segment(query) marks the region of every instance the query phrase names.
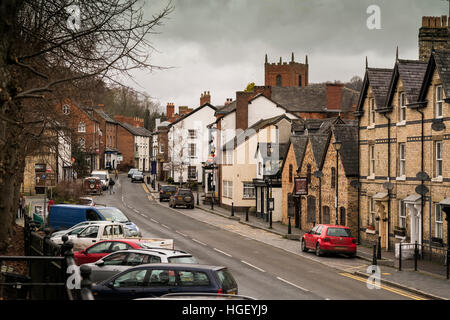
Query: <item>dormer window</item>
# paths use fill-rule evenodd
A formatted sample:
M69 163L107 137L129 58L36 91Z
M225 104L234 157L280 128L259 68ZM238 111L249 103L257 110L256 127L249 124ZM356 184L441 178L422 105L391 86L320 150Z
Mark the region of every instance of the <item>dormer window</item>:
M443 94L442 85L438 85L440 86L436 86L435 95L435 118L442 118L443 116Z
M82 133L86 132L86 126L84 122L80 122L78 125L78 132Z
M62 111L65 115L69 115L70 113L70 108L69 106L65 104L65 105L62 106Z
M406 96L404 92L401 92L399 96L399 118L400 122L406 120Z

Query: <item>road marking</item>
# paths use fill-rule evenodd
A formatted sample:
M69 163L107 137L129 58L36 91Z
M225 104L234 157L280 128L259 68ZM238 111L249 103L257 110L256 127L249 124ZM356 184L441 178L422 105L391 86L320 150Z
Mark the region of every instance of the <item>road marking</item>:
M306 292L310 292L310 291L302 287L297 285L282 278L278 277L277 278L277 279L284 282L301 290Z
M140 213L138 210L134 209L132 210L135 211L133 212Z
M148 218L145 214L141 214L141 216L144 216L142 217Z
M181 232L177 231L174 231L177 233L185 237L189 237L187 235Z
M262 272L264 272L266 271L262 269L247 262L243 260L241 260L241 262L250 266Z
M160 223L152 218L149 219L154 222L159 224Z
M141 184L144 190L147 194L151 194L150 193L146 185L144 184L146 183L143 183Z
M169 229L171 228L163 224L160 225L168 229Z
M206 246L208 245L196 239L192 238L192 240L196 242L205 246Z
M152 195L149 195L148 198L149 200L153 201L154 199Z
M395 289L382 284L380 284L380 288L397 294L400 295L416 300L427 300L427 299L414 295L408 293L404 291L399 289ZM358 276L347 273L338 273L341 275L356 280L367 283L367 278L360 277Z
M216 248L213 248L214 250L223 254L229 257L233 257L231 255L227 253Z

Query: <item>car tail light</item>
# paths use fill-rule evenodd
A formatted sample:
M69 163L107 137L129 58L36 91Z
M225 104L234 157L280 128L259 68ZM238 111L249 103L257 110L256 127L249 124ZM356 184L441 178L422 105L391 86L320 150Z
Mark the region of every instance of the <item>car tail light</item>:
M330 242L330 238L327 238L327 237L322 240L325 242Z
M220 287L217 293L219 294L223 294L223 291Z
M353 238L352 241L353 244L356 244L356 238Z

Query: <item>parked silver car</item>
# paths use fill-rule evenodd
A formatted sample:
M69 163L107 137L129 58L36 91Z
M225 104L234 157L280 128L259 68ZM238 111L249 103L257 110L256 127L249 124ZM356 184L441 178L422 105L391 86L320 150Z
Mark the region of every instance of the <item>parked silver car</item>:
M198 264L197 260L190 254L183 251L158 248L153 249L118 250L93 263L84 264L91 268L91 280L95 283L105 280L116 274L126 270L127 269L141 264L156 263L177 263Z

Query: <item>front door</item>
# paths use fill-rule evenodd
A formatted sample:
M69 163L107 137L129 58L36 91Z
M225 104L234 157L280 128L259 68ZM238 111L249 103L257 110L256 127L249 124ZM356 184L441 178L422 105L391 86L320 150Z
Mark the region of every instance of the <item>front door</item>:
M265 203L264 188L262 187L260 188L261 192L261 217L263 217L263 215L265 212Z
M300 220L301 212L301 197L296 197L294 198L295 208L295 227L301 229L301 223L300 225L301 218Z

